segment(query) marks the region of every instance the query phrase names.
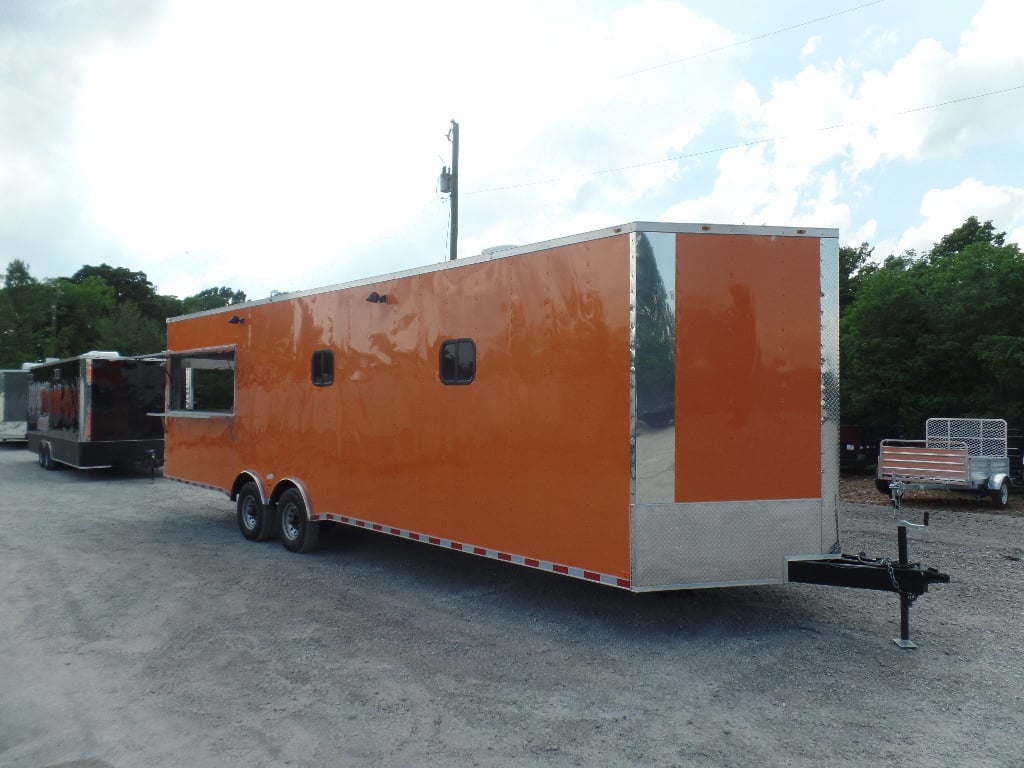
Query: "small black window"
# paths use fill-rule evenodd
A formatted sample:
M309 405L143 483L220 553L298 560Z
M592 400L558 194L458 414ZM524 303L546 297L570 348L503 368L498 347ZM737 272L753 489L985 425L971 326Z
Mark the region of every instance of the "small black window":
M442 342L440 353L440 378L443 384L469 384L474 380L476 371L476 351L475 342L470 339L455 339Z
M334 380L334 355L332 349L314 351L312 358L312 382L314 386L320 387L332 385Z

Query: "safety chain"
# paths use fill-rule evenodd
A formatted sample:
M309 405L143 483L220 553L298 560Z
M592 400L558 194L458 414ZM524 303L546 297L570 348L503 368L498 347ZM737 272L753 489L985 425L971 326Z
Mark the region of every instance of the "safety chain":
M903 591L896 577L893 565L893 561L889 558L884 558L881 562L885 565L894 591L899 594L901 598L907 601L907 605L910 606L915 602L919 595Z
M885 566L890 581L894 591L902 598L907 600L908 606L913 604L919 596L913 593L905 592L901 587L895 573L894 564L892 558L868 558L865 552L861 552L856 556L860 562L871 565L881 565Z

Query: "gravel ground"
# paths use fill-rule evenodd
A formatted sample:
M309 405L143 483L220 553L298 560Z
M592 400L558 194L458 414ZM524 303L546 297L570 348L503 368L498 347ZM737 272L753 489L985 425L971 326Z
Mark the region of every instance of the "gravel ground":
M250 544L237 532L232 504L218 494L157 479L104 472L42 471L24 448L0 448L0 767L129 768L136 766L758 766L957 766L1018 768L1024 764L1024 666L1021 662L1024 520L1015 508L995 515L988 501L905 500L906 518L928 507L932 526L911 531L911 557L950 573L952 584L935 586L912 609L911 633L918 650L900 650L890 640L899 633L897 598L891 594L798 584L638 595L355 530L330 528L316 553L293 556L276 543ZM844 483L844 549L895 557L895 525L881 495L859 496L860 480Z

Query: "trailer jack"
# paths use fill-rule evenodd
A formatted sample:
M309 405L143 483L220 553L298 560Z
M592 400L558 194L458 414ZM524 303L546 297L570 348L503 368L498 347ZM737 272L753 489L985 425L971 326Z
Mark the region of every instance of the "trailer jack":
M928 512L924 514L923 523L912 523L900 518L899 513L904 487L897 479L891 486L894 513L897 523L898 560L894 562L888 558L869 558L863 553L856 555L842 554L839 558L816 560L794 560L789 562L788 579L793 582L849 587L894 592L900 596L900 637L893 640L902 649L912 649L918 647L910 640L909 623L909 611L912 604L934 583L950 583L950 576L933 568L924 568L918 563L909 563L907 537L907 527L926 527L929 521Z

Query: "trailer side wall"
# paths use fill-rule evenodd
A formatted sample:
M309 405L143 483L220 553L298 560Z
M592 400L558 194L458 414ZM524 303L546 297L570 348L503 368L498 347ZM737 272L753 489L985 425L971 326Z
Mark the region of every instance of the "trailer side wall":
M534 558L629 577L629 236L621 235L448 268L242 308L234 325L225 312L172 320L167 328L171 352L208 347L234 347L236 358L236 394L232 414L168 414L166 474L228 491L243 469L261 479L269 499L281 482L293 479L303 485L314 515L343 515ZM444 385L439 378L440 345L449 339L472 339L476 347L476 376L470 384ZM310 381L311 357L319 349L333 352L334 384L315 388ZM369 292L387 296L386 304L366 301Z

